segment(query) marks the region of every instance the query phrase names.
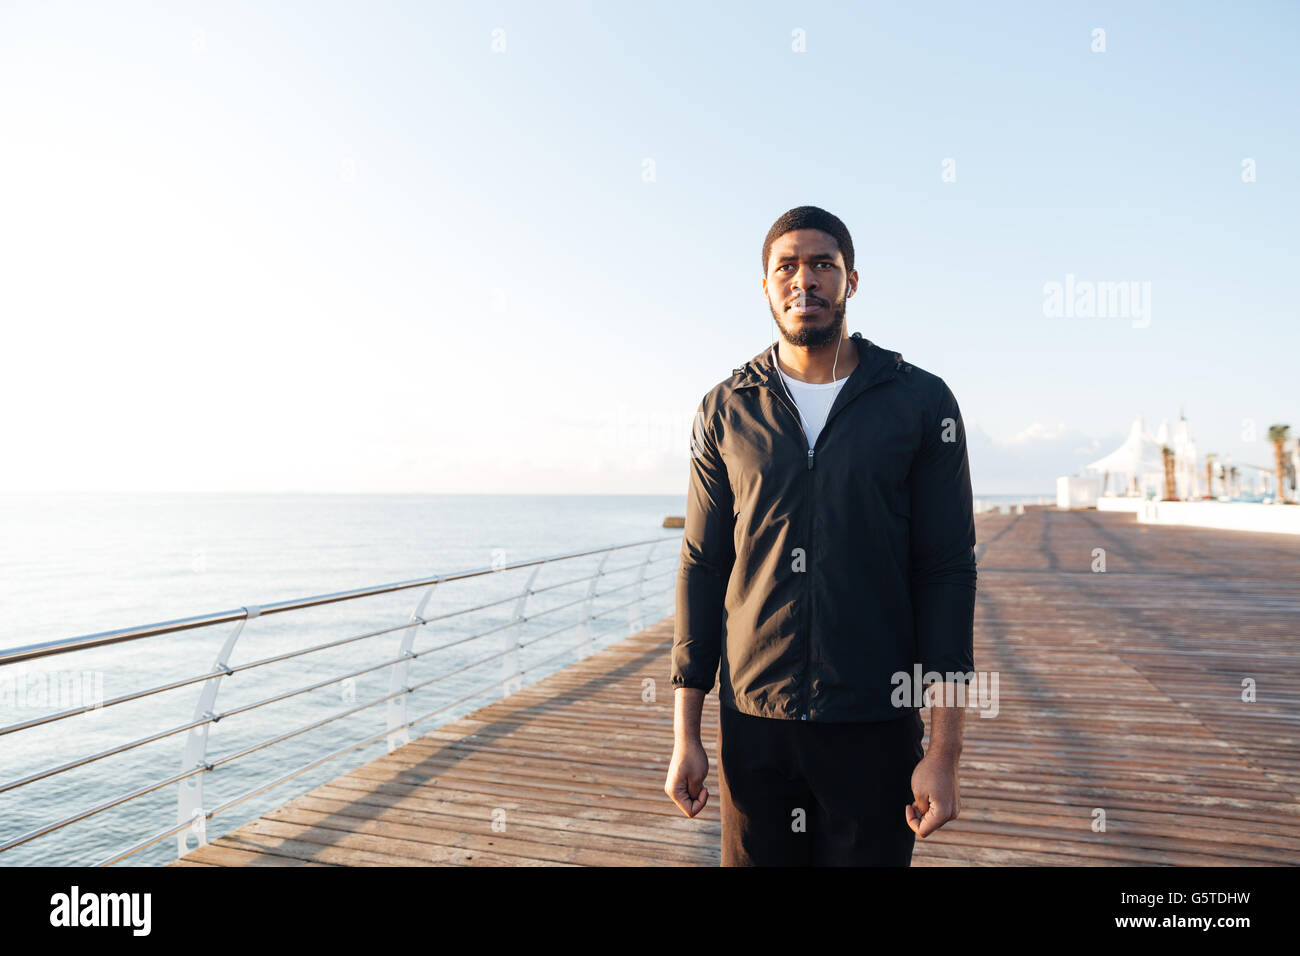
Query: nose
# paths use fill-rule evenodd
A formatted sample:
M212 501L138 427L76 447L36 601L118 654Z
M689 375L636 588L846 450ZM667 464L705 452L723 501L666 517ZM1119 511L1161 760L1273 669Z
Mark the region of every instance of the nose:
M802 292L805 296L810 295L819 287L814 272L810 270L805 270L801 268L795 275L792 281L792 290L796 295Z

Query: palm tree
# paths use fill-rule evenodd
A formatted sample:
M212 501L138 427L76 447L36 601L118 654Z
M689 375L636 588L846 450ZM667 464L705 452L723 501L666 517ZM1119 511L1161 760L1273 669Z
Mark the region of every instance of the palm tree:
M1213 463L1217 457L1217 453L1207 453L1206 460L1206 498L1213 498Z
M1268 429L1268 438L1273 443L1275 455L1275 469L1277 485L1276 500L1280 503L1286 503L1284 487L1285 468L1284 463L1283 444L1289 436L1289 425L1274 424Z
M1162 445L1161 450L1163 460L1165 493L1164 500L1176 500L1174 470L1174 451L1167 445Z

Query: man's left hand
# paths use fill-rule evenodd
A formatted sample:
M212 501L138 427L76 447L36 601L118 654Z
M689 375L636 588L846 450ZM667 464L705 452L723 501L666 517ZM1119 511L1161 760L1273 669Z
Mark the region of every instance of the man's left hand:
M905 808L906 823L919 837L924 838L958 816L959 804L957 761L937 754L927 754L915 767L910 781L915 801Z

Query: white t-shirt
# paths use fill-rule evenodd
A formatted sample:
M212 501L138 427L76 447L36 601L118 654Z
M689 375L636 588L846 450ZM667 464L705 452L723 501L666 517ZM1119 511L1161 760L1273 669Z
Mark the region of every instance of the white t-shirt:
M789 392L799 410L808 442L808 447L813 448L830 409L839 390L847 379L847 375L833 382L817 384L803 382L789 377L778 365L778 370Z

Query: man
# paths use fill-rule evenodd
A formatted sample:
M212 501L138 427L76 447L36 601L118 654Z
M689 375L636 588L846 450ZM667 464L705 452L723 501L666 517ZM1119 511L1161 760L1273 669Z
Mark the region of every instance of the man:
M974 520L964 429L956 400L944 381L845 328L846 302L858 286L851 237L840 219L817 207L801 206L782 215L763 244L763 289L781 337L704 395L693 428L689 487L677 591L671 682L675 689L675 744L664 791L692 818L706 805L708 761L699 734L701 707L719 666L722 865L910 865L914 843L957 816L962 711L957 686L973 678ZM929 751L922 751L921 677L946 691L933 700Z

